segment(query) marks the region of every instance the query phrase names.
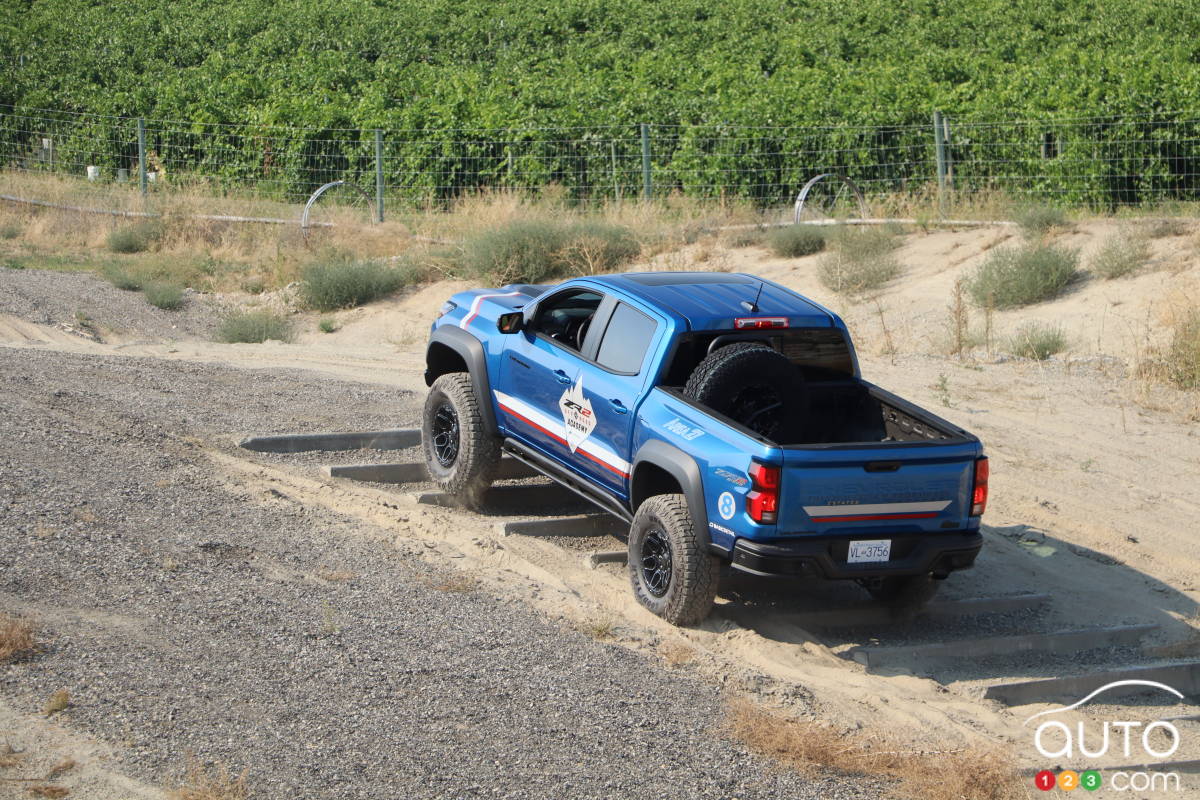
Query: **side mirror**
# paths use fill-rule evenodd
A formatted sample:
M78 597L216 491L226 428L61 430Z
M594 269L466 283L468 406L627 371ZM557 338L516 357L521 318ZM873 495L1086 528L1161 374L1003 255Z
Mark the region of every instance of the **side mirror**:
M497 328L500 333L507 334L517 333L523 328L524 316L523 312L517 311L503 314L497 318Z

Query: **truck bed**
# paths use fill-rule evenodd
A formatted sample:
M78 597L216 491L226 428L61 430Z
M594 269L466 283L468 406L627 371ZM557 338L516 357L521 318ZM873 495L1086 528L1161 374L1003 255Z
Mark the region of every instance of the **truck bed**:
M948 443L968 440L971 435L951 423L877 386L861 379L847 377L805 383L808 394L808 409L801 420L794 420L793 433L789 441L775 442L757 433L715 410L699 405L685 395L680 387L660 387L677 399L768 445L785 448L825 448L842 445L914 443Z

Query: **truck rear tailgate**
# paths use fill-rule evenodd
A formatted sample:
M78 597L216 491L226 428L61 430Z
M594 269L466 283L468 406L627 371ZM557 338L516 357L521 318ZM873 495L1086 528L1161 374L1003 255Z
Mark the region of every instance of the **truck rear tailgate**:
M780 534L844 534L849 537L882 537L886 534L962 530L967 526L978 444L971 441L917 442L831 448L784 448L778 529Z

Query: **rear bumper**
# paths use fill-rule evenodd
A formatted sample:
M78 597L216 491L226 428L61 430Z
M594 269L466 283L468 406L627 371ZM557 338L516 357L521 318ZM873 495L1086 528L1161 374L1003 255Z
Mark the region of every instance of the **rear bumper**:
M943 578L951 572L971 568L982 545L982 535L977 531L950 531L945 533L879 534L878 538L891 538L893 558L887 562L863 564L848 564L846 559L851 536L799 536L790 539L761 542L745 539L738 539L730 555L734 569L758 575L809 575L832 579L846 579L914 575L930 573ZM871 538L864 535L854 539Z

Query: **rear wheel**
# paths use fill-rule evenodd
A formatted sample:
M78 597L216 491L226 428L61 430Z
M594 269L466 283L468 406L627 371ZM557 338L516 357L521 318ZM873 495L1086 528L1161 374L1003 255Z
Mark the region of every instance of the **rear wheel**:
M439 377L431 387L424 406L422 436L422 444L428 471L439 488L457 499L462 506L475 510L481 509L484 494L492 484L501 454L499 439L487 430L470 377L465 373L452 373Z
M713 607L719 579L719 559L707 551L697 535L685 496L678 494L652 496L640 505L631 526L628 543L628 569L633 592L638 601L653 613L676 625L693 625L704 619Z

